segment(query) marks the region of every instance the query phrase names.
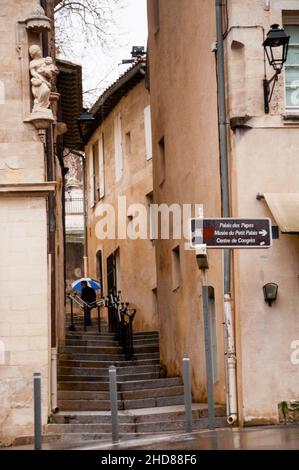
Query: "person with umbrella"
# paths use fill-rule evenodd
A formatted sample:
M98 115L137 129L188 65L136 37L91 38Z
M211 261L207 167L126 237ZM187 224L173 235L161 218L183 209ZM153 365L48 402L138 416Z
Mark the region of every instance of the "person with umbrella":
M81 299L88 305L84 307L84 320L85 326L91 326L91 309L92 309L91 305L96 302L96 293L94 289L88 285L87 280L86 282L85 280L81 282L82 288Z
M77 281L72 282L72 289L78 292L81 292L82 306L84 309L84 323L85 327L91 325L91 309L96 306L96 290L101 290L101 285L99 281L86 277L75 280Z

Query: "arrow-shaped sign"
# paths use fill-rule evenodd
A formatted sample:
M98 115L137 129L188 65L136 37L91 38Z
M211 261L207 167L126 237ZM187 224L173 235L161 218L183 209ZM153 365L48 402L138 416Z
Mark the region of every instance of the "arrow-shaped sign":
M269 233L264 229L261 231L259 231L259 234L263 236L265 236Z
M190 237L192 249L199 245L206 244L207 248L261 248L265 249L271 247L271 221L267 218L256 218L258 219L246 218L192 218L190 221Z

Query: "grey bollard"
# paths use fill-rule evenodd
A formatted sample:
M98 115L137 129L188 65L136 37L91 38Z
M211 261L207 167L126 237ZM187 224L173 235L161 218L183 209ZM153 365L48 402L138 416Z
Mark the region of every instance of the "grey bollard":
M34 450L42 450L42 441L41 410L41 373L34 373L33 377L34 385Z
M190 359L188 355L184 353L183 362L183 370L184 392L185 415L186 419L186 432L191 433L192 433L192 396L191 392L190 369Z
M111 411L112 433L112 442L116 444L119 440L119 435L118 412L117 389L116 369L115 366L111 366L110 368L109 366L109 377L110 397Z

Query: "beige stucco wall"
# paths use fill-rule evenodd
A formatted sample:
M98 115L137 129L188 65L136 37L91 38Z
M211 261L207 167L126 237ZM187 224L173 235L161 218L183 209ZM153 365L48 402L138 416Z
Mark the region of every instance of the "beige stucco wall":
M218 145L215 59L210 47L215 40L215 22L214 11L210 1L182 0L175 2L168 0L160 1L160 29L154 33L154 21L153 2L148 0L149 22L149 44L150 78L153 133L153 154L154 198L156 203L204 204L204 216L221 216ZM182 374L182 359L185 352L189 353L191 360L193 398L198 401L206 399L206 390L203 316L202 311L201 280L197 265L194 251L185 251L184 240L159 240L156 244L158 307L160 319L160 336L161 358L167 369L169 375ZM208 283L215 288L217 343L217 359L219 375L215 388L215 401L224 403L224 367L221 266L221 252L209 251L210 268L208 274ZM179 242L180 248L181 285L177 290L172 291L172 250ZM166 177L163 184L159 184L161 173L159 166L159 141L163 136L165 144Z
M131 240L118 238L118 213L120 213L126 227L129 220L124 210L118 211L118 196L126 197L126 204L127 210L131 204L141 203L147 208L148 202L145 196L152 191L152 160L146 160L144 118L144 108L149 105L149 95L142 80L130 91L121 100L94 134L86 150L87 157L91 159L92 146L100 137L103 132L104 136L105 196L93 207L88 209L88 257L89 275L93 277L97 276L96 253L102 249L103 282L104 286L103 293L107 295L107 271L106 260L109 255L119 248L120 258L120 270L118 280L118 287L121 291L123 300L128 302L138 310L133 324L135 330L158 330L158 318L152 289L156 288L155 261L155 252L154 247L150 240L144 239ZM104 203L111 204L115 210L116 220L116 234L115 239L98 240L95 232L96 224L99 219L95 215L98 206ZM115 173L114 116L119 113L121 117L123 164L123 172L120 180L116 182ZM129 131L131 135L131 150L129 154L126 146L126 135ZM89 168L87 163L87 175L89 175Z
M280 234L278 239L273 240L273 246L267 250L235 250L234 256L235 290L237 325L236 323L239 404L240 418L246 424L278 422L278 403L284 400L298 399L298 365L291 364L291 342L299 338L298 319L298 302L299 298L298 283L299 242L297 235ZM273 225L277 225L265 202L256 200L257 193L278 192L298 192L299 185L298 170L298 148L299 142L298 121L284 121L284 75L280 77L271 102L269 115L264 115L262 82L264 71L261 29L247 29L242 27L231 31L226 40L228 83L228 97L231 116L251 116L247 122L249 129L238 129L230 133L233 198L233 215L239 217L270 217ZM271 0L269 12L264 9L265 2L257 1L249 2L229 1L230 25L262 25L267 33L271 23L282 23L282 10L298 10L298 2ZM266 282L275 282L279 285L278 298L271 308L264 301L262 287ZM240 49L232 49L232 40L241 41L245 46ZM267 67L268 80L274 72Z
M43 425L47 422L49 395L49 370L50 340L48 275L47 242L47 212L46 195L34 196L26 191L23 186L23 192L10 197L4 192L5 188L1 188L0 211L1 242L0 247L0 341L5 350L0 367L0 444L8 444L21 435L33 435L33 372L42 372L42 397ZM18 184L27 183L41 183L45 181L45 162L44 147L33 125L23 121L30 115L31 99L28 45L39 43L40 37L26 31L24 24L17 21L30 16L37 3L36 0L12 1L0 0L0 81L1 85L0 104L0 185Z
M47 296L48 292L47 267L47 229L45 200L41 198L8 198L1 196L0 204L1 237L0 256L0 340L4 346L4 356L0 365L0 444L8 443L19 435L33 435L33 373L38 371L42 373L43 423L47 423L48 385L48 313Z

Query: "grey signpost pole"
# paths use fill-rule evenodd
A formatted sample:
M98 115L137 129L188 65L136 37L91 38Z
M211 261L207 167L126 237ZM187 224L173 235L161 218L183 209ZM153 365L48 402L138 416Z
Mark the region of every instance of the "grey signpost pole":
M215 415L214 399L213 392L213 367L212 363L211 340L211 330L209 314L209 296L207 278L207 273L205 268L202 271L203 277L202 289L203 305L204 325L205 347L206 378L207 384L208 411L209 428L214 430L216 426Z
M112 433L112 442L116 444L119 440L119 436L118 415L118 410L117 393L117 389L116 370L115 366L110 366L109 369L110 394L111 411Z
M190 369L190 359L188 355L189 354L184 354L183 361L183 369L184 391L184 402L185 406L186 428L186 432L191 433L192 433L192 396L191 392Z
M42 450L42 443L41 420L41 374L39 373L34 373L33 380L34 378L34 449L37 450Z
M213 392L213 367L212 363L211 340L211 328L209 314L209 297L207 275L207 271L209 267L207 252L207 246L204 244L197 246L196 252L196 256L198 267L202 273L202 292L203 306L204 328L205 353L206 375L206 381L208 404L208 420L210 429L215 429L216 422L215 419L215 412Z

